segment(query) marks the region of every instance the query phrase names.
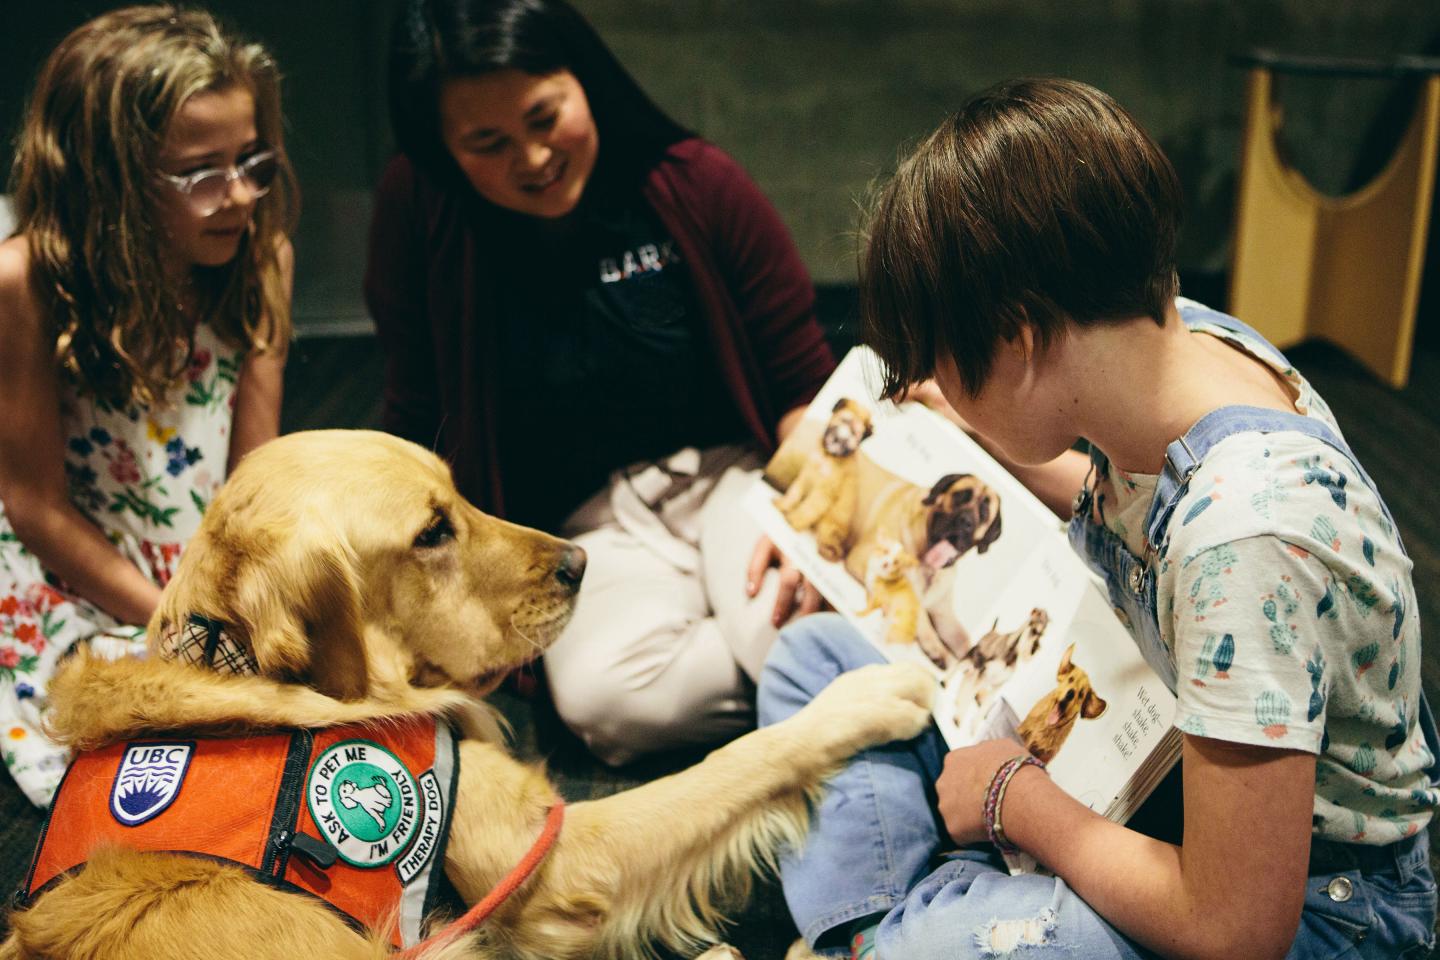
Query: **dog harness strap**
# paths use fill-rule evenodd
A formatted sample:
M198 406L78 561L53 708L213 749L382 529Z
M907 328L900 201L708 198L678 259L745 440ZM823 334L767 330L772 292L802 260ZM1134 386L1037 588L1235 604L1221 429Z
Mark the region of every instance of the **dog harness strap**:
M463 915L445 927L437 934L403 952L400 956L403 960L413 960L431 949L448 945L482 923L527 880L548 854L563 825L565 803L558 799L549 811L541 832L532 846L506 877L480 901L473 906Z

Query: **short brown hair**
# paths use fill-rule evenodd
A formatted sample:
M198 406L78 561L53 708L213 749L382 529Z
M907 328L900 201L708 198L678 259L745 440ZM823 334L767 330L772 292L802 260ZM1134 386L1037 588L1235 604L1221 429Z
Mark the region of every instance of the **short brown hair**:
M880 192L873 206L860 265L861 337L884 361L887 397L933 375L936 350L948 351L972 395L984 384L998 346L1029 323L1043 348L1069 323L1084 325L1147 316L1161 324L1178 288L1173 256L1182 200L1178 179L1162 151L1123 108L1095 87L1064 79L1039 78L1009 81L976 95L915 149Z

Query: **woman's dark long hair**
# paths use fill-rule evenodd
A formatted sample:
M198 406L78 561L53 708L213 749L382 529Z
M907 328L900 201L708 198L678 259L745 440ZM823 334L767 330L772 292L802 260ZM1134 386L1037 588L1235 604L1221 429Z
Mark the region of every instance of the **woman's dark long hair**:
M574 74L585 91L599 134L601 146L593 179L610 185L637 181L668 146L691 135L655 106L615 58L588 22L563 0L406 0L392 37L389 82L390 113L397 144L417 167L443 185L469 187L441 138L438 107L440 89L445 81L512 68L538 76L565 69Z

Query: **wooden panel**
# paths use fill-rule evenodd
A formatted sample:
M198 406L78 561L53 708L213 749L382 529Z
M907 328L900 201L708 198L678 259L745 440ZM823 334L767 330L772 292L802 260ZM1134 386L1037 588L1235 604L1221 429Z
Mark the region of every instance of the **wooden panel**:
M1426 77L1412 122L1389 164L1371 183L1344 198L1321 195L1281 156L1275 139L1283 119L1275 102L1273 75L1268 69L1251 69L1247 83L1247 117L1242 151L1230 296L1230 310L1282 347L1314 337L1328 339L1349 351L1377 376L1399 388L1408 380L1440 129L1440 74Z

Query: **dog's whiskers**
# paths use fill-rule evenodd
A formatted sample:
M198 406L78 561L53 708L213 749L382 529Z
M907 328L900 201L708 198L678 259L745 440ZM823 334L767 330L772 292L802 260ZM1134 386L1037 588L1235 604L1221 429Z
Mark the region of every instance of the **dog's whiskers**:
M528 633L517 621L520 610L511 615L509 627L535 649L537 656L545 651L545 646Z

